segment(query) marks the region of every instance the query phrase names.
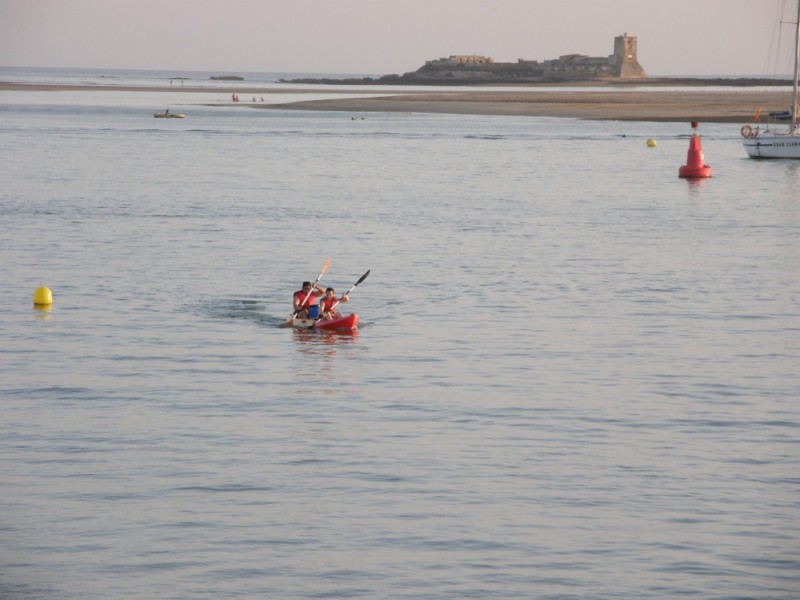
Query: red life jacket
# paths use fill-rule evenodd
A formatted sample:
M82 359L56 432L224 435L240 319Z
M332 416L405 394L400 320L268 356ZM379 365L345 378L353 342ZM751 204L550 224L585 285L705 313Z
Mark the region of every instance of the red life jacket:
M323 297L321 304L321 309L323 313L325 313L333 311L335 305L340 301L335 297L331 298Z
M299 290L294 293L294 297L298 299L299 304L298 305L299 307L304 308L308 306L315 306L318 302L317 296L312 292L308 295L310 296L307 302L304 303L306 296L303 290Z

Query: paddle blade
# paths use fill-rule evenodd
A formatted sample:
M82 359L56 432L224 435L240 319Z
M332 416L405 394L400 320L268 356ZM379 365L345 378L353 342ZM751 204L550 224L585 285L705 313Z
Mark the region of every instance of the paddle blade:
M355 284L354 287L357 286L365 280L370 273L370 270L369 270L363 274Z
M322 274L323 274L327 271L330 266L330 256L326 261L318 279L321 278Z

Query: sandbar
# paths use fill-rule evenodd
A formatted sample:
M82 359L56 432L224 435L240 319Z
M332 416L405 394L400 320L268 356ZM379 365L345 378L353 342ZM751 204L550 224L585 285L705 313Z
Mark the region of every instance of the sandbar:
M574 118L596 120L660 121L687 122L694 120L705 122L749 122L760 107L766 110L784 110L791 104L791 93L784 90L725 89L699 86L691 89L638 90L634 88L614 90L523 90L493 91L485 90L424 92L401 90L372 91L326 86L311 86L304 88L264 88L243 86L239 89L204 86L166 87L140 86L33 84L0 82L0 90L26 91L108 91L222 94L221 101L210 106L235 105L227 100L233 90L244 99L235 106L289 110L336 111L355 113L380 112L408 112L483 115ZM349 97L336 99L312 100L286 103L276 102L279 94L328 94ZM264 97L264 103L247 103L252 96Z
M760 107L770 110L782 110L791 104L791 94L786 92L724 91L665 91L647 92L631 90L627 91L513 92L457 92L305 101L271 106L280 109L362 112L413 112L482 115L548 117L605 120L680 122L749 122Z

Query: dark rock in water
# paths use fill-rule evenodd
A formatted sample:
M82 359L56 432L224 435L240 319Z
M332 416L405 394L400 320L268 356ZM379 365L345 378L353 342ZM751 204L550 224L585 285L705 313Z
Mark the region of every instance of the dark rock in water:
M244 81L244 77L231 75L228 75L224 76L211 76L210 79L213 80L240 81Z

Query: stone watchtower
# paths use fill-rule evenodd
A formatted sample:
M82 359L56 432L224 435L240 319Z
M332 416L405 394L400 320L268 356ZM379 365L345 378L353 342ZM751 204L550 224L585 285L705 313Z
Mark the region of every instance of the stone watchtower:
M615 37L614 46L614 54L610 58L617 71L617 76L622 79L641 79L647 77L645 71L638 62L637 53L637 38L634 36L628 36L626 32L625 34Z

